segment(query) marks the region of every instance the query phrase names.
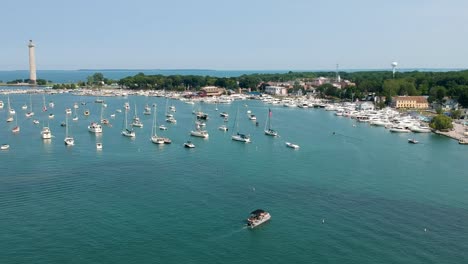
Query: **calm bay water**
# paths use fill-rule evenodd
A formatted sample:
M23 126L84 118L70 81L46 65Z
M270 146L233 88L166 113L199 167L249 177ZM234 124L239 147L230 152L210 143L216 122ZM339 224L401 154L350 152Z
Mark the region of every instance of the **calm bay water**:
M17 112L21 132L16 135L11 133L12 124L1 123L0 141L10 143L10 150L0 152L0 249L0 263L250 263L254 260L275 263L462 263L468 259L468 199L467 148L450 139L434 135L413 135L422 143L417 145L407 144L408 135L392 134L385 130L358 123L355 128L353 120L335 117L333 113L317 109L294 109L265 105L257 101L244 101L226 105L200 105L210 116L207 126L210 139L190 138L196 145L196 149L186 149L182 146L194 124L193 106L175 100L177 124L157 133L171 137L173 144L160 146L150 143L152 116L142 115L144 105L156 103L158 107L158 121L164 121L165 99L149 97L105 98L107 105L104 115L108 116L128 101L132 106L129 119L133 116L133 105L137 104L144 126L133 140L120 135L124 113L118 113L100 137L86 131L88 123L99 120L101 105L93 103L95 98L66 95L47 95L46 101L55 101L55 108L45 113L40 112L43 96L33 95L33 105L37 120L49 124L55 137L48 143L40 139L41 126L25 118L21 105L29 102L29 95L11 95L10 99ZM223 122L218 112L227 111L232 122L239 108L239 129L252 135L252 144L244 144L230 140L233 123L227 133L216 130ZM76 146L66 147L63 143L65 129L59 125L65 118L65 108L83 100L89 103L77 110L80 120L70 123L70 132L75 138ZM256 208L267 209L272 215L272 221L254 230L245 229L243 220ZM273 126L282 135L277 138L267 137L262 133L269 106L273 110ZM247 109L258 116L259 126L246 118ZM285 140L301 145L299 150L286 149ZM95 142L103 142L103 151L96 150ZM6 108L0 111L0 119L6 119ZM49 121L46 116L53 111L55 118ZM92 111L89 117L82 115L85 109Z

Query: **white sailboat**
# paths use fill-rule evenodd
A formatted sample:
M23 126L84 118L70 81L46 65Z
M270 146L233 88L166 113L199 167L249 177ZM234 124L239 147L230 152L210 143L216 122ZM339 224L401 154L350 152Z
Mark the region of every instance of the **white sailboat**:
M42 111L45 112L47 111L47 107L45 101L45 96L43 93L43 106Z
M235 128L236 134L233 134L232 136L232 140L246 143L250 143L251 141L250 136L245 134L243 134L239 132L238 115L239 109L237 109L237 111L235 121Z
M122 135L128 137L133 137L131 138L135 137L135 132L133 129L129 129L128 127L127 114L128 111L125 111L124 126L122 131Z
M265 125L264 133L269 136L278 136L278 132L275 130L271 128L271 122L272 112L270 108L268 113L267 120L267 121Z
M146 115L151 115L151 109L149 105L147 103L146 106L145 106L143 114Z
M20 127L18 125L17 120L18 122L17 118L18 119L15 113L16 118L15 116L15 125L12 130L13 133L19 133L20 131Z
M66 133L64 141L65 145L69 146L73 146L74 144L74 138L70 136L69 135L69 130L68 119L68 115L66 115L66 121L65 125L66 129Z
M154 112L153 123L151 136L150 140L155 144L164 144L164 138L157 136L156 130L157 123L156 119L157 117L156 110L156 106L154 106Z
M8 110L10 115L14 115L16 114L15 110L11 107L9 95L8 98Z
M77 116L76 109L78 108L74 108L74 117L71 119L74 121L78 121L79 119L78 114Z
M133 127L138 127L142 128L143 126L143 124L139 118L137 114L137 108L135 103L135 113L132 124Z
M104 118L103 117L103 113L105 106L104 108L104 104L102 104L101 109L101 114L100 116L101 124L108 125L110 124L108 123L110 123L108 119Z
M34 116L35 113L33 112L32 103L32 95L30 95L30 111L25 114L26 116L26 117L30 118L30 117Z

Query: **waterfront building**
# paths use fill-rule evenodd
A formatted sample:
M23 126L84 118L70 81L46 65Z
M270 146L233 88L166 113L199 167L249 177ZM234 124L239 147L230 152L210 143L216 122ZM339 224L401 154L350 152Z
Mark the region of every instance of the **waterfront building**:
M265 93L272 95L287 96L288 92L286 87L276 86L266 86L265 89Z
M395 108L402 108L421 109L427 109L429 105L428 104L427 98L423 96L397 96L393 98L392 103Z
M37 79L36 74L35 52L35 46L32 41L33 40L29 40L29 46L28 44L29 52L29 65L30 77L29 77L31 85L32 84L36 84Z
M200 89L200 95L203 96L218 96L222 95L225 91L225 89L224 88L220 88L215 86L205 86Z

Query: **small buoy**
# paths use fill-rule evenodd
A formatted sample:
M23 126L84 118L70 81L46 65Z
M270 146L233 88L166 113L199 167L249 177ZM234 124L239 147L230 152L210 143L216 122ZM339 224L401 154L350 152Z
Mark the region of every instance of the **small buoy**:
M428 229L424 228L424 232L427 232L427 230Z
M333 135L335 135L335 132L333 132Z
M322 224L325 223L325 219L322 219Z
M252 190L255 191L255 187L252 187Z

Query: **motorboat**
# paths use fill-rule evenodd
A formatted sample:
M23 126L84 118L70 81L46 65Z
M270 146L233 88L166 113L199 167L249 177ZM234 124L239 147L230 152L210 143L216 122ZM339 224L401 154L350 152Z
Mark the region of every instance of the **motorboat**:
M190 141L188 141L184 143L184 147L187 148L195 148L195 145Z
M229 117L229 114L225 112L223 112L219 114L221 115L219 116L224 117Z
M50 113L52 114L49 114L49 119L53 119L54 118L54 114Z
M297 149L301 148L300 147L299 145L288 142L286 142L286 146L290 148Z
M94 133L102 133L103 129L102 131L102 126L99 124L95 122L92 122L88 127L88 131Z
M66 111L65 111L67 115L71 115L72 113L72 112L71 108L66 108Z
M171 123L177 123L177 121L174 117L170 117L166 119L166 122Z
M51 131L49 127L43 127L42 132L41 130L41 135L42 139L51 139L52 137Z
M251 114L247 117L249 117L249 120L256 120L257 119L255 115L253 114Z
M39 120L34 119L33 122L33 124L39 124Z
M224 131L228 131L228 127L225 125L220 125L222 126L218 127L218 129Z
M11 147L7 144L2 144L0 147L1 150L7 150Z
M468 139L462 138L460 139L459 139L458 143L462 145L468 145Z
M232 140L237 141L248 143L252 142L251 141L250 137L251 136L247 135L244 134L238 133L234 135L232 135Z
M102 143L96 143L96 149L98 150L102 150L103 147Z
M250 213L250 217L247 220L247 226L251 227L249 228L254 228L270 220L271 219L271 215L267 212L261 209L258 209Z
M84 113L85 116L89 116L90 115L90 111L89 110L85 110Z
M418 144L420 142L414 139L408 139L408 143L414 144Z
M164 137L163 140L164 140L164 144L171 144L172 143L171 139Z
M410 130L413 132L418 133L430 133L431 131L430 127L424 126L413 126L411 128L410 126Z
M191 136L204 138L208 138L209 136L208 132L206 130L202 130L198 128L195 130L193 130L190 132Z
M168 128L164 125L160 125L159 128L161 130L167 130Z
M389 129L390 132L397 133L408 133L412 131L410 130L400 126L395 126L397 127L393 127Z
M132 126L134 127L138 127L142 128L143 126L143 124L138 117L136 117L133 119Z

